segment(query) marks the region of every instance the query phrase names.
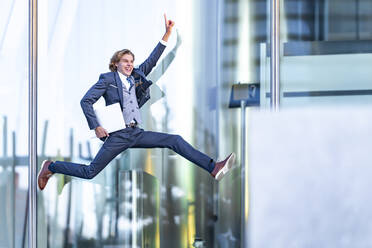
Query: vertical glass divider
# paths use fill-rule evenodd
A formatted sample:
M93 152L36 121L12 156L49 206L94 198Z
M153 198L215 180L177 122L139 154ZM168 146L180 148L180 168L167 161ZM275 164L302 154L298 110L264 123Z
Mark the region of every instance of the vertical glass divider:
M37 248L37 186L36 182L37 178L37 0L29 0L29 98L28 139L29 166L28 175L28 194L29 198L28 205L28 230L29 248Z
M280 78L279 69L280 47L280 0L271 0L270 17L270 59L270 86L271 94L270 98L271 108L274 112L279 110L280 88L280 84L279 80Z

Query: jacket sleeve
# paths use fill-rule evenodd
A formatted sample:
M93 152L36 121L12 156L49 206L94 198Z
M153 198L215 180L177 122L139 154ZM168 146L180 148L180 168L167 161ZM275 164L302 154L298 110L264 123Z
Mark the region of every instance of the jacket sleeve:
M84 114L86 118L90 129L94 129L99 126L99 124L93 108L93 104L105 93L107 88L107 84L105 78L103 74L101 74L99 79L97 83L92 86L87 92L81 100L80 103L81 106Z
M149 57L139 66L139 70L141 70L145 75L146 76L150 73L152 69L156 64L166 47L167 46L165 46L159 42L152 52L151 53Z

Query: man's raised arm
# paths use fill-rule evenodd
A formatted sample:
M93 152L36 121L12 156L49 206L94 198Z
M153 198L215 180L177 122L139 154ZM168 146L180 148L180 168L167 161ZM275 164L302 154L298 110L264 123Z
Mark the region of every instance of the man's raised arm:
M173 26L174 26L175 22L171 20L167 20L166 16L164 13L165 29L166 29L161 41L155 48L150 55L139 67L139 68L146 76L150 73L152 69L156 64L158 60L162 54L165 48L165 47L170 35L171 35Z

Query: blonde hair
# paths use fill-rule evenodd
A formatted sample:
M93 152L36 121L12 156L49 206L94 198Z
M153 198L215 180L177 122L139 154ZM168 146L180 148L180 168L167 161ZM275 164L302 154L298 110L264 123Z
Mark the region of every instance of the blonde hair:
M110 61L109 66L110 71L115 72L113 71L117 71L117 68L116 63L118 63L122 57L123 55L128 54L132 56L134 61L135 57L134 55L130 50L126 49L122 49L124 50L120 50L116 52L115 52Z

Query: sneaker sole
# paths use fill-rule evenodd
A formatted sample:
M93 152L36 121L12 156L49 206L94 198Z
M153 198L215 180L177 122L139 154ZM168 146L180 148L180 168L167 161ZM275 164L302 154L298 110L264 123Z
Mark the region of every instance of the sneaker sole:
M235 153L232 153L227 161L225 166L217 173L216 177L215 177L217 181L221 180L228 172L232 167L235 161Z

